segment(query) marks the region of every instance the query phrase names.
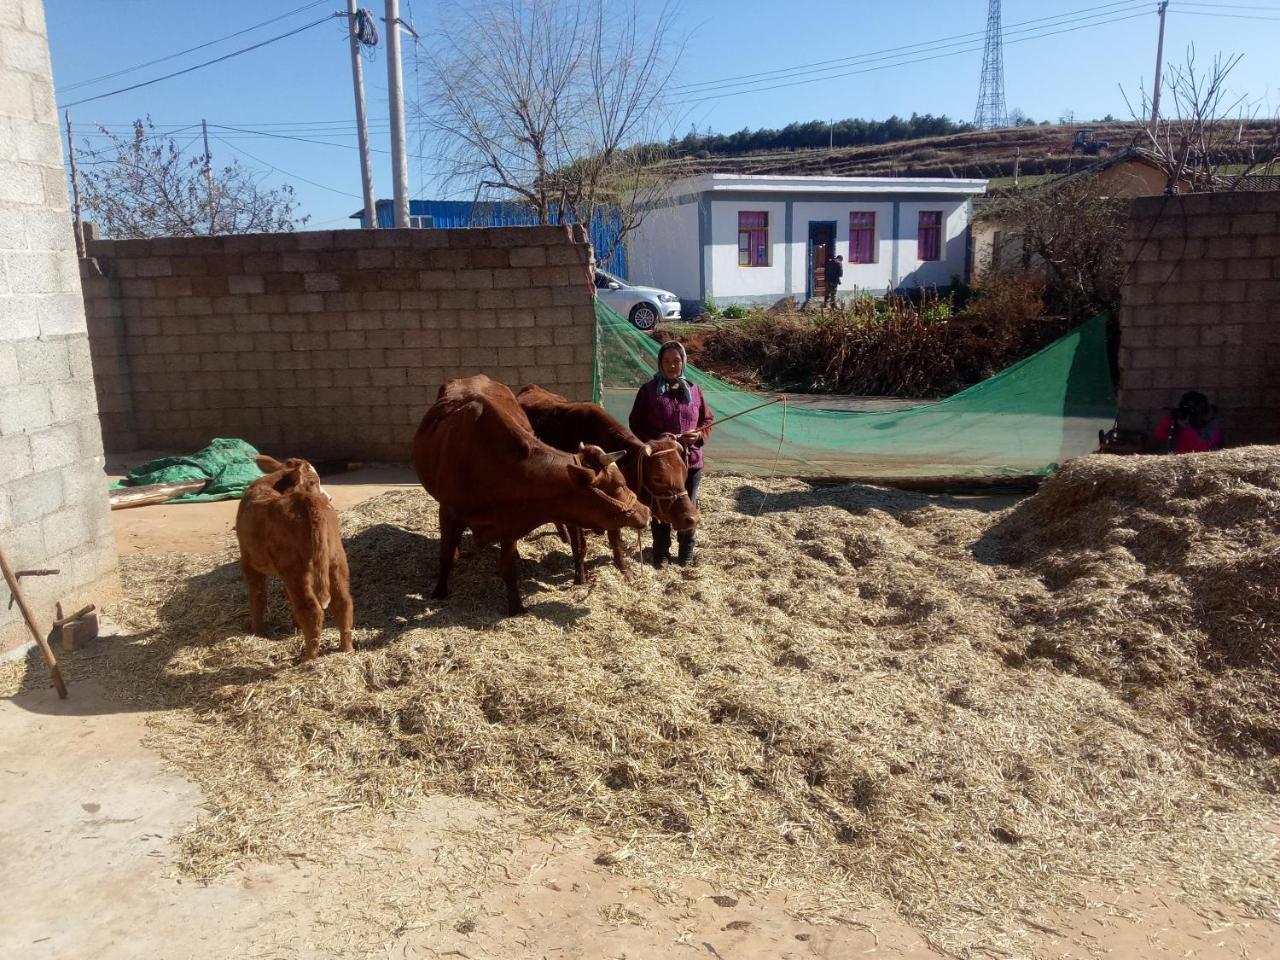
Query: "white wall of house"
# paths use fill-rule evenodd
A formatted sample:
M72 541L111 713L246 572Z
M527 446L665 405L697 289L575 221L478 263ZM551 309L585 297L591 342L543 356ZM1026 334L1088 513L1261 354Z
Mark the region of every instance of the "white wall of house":
M683 299L699 301L703 298L700 285L698 203L694 201L652 209L646 214L640 225L628 234L627 248L628 282L639 285L648 285L671 291Z
M785 202L761 200L712 200L711 205L711 240L707 248L706 296L715 298L740 297L746 301L756 298L781 297L786 285ZM748 267L738 265L738 215L739 211L766 211L769 216L770 261L768 266Z
M837 230L837 253L846 258L841 290L847 293L855 288L881 294L892 284L893 218L893 202L879 202L852 197L838 201L818 202L794 202L793 207L793 223L791 289L796 299L803 299L807 289L809 223L817 221L835 221ZM875 262L870 264L850 264L850 212L875 212L876 220Z
M949 284L954 276L964 277L966 265L967 231L969 220L969 206L967 198L955 199L939 198L926 201L905 201L900 204L900 229L898 271L898 285L902 287L941 286ZM943 238L942 259L925 263L917 258L918 221L920 212L935 210L943 212Z

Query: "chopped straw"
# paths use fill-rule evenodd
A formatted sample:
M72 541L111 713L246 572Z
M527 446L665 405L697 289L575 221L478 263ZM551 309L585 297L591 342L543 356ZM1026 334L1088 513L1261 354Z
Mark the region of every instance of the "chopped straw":
M1035 917L1080 904L1084 888L1175 877L1194 901L1229 903L1256 915L1280 917L1280 868L1269 823L1277 816L1280 453L1249 447L1213 456L1078 459L1011 510L988 512L956 500L868 488L712 477L704 484L700 565L615 572L596 538L589 587L574 586L569 552L548 528L524 542L524 590L531 615L507 619L494 549L465 549L445 603L427 599L437 563L437 507L422 491L387 493L343 515L357 614L357 653L339 656L332 629L320 661L297 667L287 608L278 595L270 612L275 639L245 636L246 598L230 541L220 555L123 559L130 631L108 657L70 661L71 679L96 672L121 696L154 711L154 743L204 788L208 810L180 842L184 869L210 878L247 859L324 854L349 812L407 809L438 793L494 800L543 833L588 828L614 841L598 862L641 877L698 876L746 891L783 886L806 917L837 920L848 910L886 900L939 945L955 952L1018 952Z

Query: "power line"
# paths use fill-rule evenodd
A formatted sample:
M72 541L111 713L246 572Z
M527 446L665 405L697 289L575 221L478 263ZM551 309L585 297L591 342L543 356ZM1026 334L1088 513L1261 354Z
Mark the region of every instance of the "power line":
M337 15L330 15L288 32L202 63L156 78L105 93L64 104L59 104L59 110L106 98L121 93L141 88L209 66L216 64L298 34L327 22Z
M671 90L703 92L707 88L738 85L743 81L784 75L792 77L865 61L883 54L905 55L910 52L919 52L926 49L958 44L952 42L967 42L985 35L985 30L960 34L823 61L811 61L805 64L712 80L674 86ZM1005 30L1006 34L1032 31L1059 24L1045 21L1064 22L1087 13L1100 17L1148 6L1143 0L1117 0L1119 1L1013 23Z
M274 165L227 141L223 138L215 136L214 139L229 147L233 150L281 175L307 183L315 187L358 200L363 200L360 196L314 181L300 175L279 168Z
M112 79L154 65L221 43L328 2L328 0L314 0L312 2L280 15L242 29L231 34L174 53L106 74L73 83L63 87L61 92L65 93L106 80Z
M1183 16L1196 16L1259 21L1280 22L1280 17L1272 17L1257 15L1222 13L1217 13L1205 11L1197 11L1178 8L1174 11Z
M269 133L257 131L221 124L210 124L211 127L222 130L230 130L245 134L273 139L281 139L311 144L329 146L353 150L359 149L356 145L308 138L284 134ZM447 162L450 158L439 155L410 154L414 159L427 160L439 162ZM371 148L371 152L390 155L390 150Z
M746 94L750 94L851 76L957 56L981 50L982 44L950 52L908 59L872 67L765 86L758 86L747 89L676 101L672 106L684 106ZM1091 22L1068 28L1008 40L1005 44L1010 44L1045 38L1089 28L1136 19L1149 15L1144 12Z

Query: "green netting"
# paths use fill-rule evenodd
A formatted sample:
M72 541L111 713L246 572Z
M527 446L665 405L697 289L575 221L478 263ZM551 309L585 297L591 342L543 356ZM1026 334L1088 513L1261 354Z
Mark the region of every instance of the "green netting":
M164 483L172 483L209 479L209 484L201 492L185 494L168 501L172 503L213 501L239 498L251 482L264 475L253 460L259 452L244 440L216 438L205 448L191 455L159 458L143 464L131 471L126 478L112 485L113 489Z
M1107 356L1105 317L1100 315L1028 358L998 374L945 400L881 412L853 412L778 404L745 415L716 428L705 450L710 467L727 472L868 478L1005 477L1049 474L1068 458L1096 450L1098 430L1113 425L1115 401ZM625 424L638 387L653 375L659 344L596 300L596 399ZM686 375L700 387L713 414L720 420L771 398L732 387L690 365Z

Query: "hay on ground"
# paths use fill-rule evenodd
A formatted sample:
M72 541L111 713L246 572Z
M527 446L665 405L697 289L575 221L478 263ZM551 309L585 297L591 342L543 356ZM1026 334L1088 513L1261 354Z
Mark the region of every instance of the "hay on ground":
M524 543L527 617L505 618L495 550L466 550L445 603L427 599L436 566L437 510L422 492L390 492L343 515L357 611L357 653L296 667L287 608L278 596L270 613L278 638L245 637L246 599L230 543L220 556L124 560L131 637L110 657L70 664L73 671L112 670L119 693L158 709L156 742L206 790L209 811L181 842L186 868L208 877L243 859L323 850L346 811L407 807L436 792L485 798L522 812L537 830L589 827L612 839L600 860L639 874L699 876L746 890L785 885L818 915L838 917L844 906L887 900L938 943L957 949L1015 950L1027 920L1075 901L1082 886L1175 876L1192 892L1275 917L1280 911L1280 871L1268 819L1276 816L1274 723L1278 453L1256 448L1207 457L1078 460L1015 509L989 514L952 500L866 488L712 477L705 483L701 565L619 576L596 541L589 587L573 586L570 555L549 529Z

